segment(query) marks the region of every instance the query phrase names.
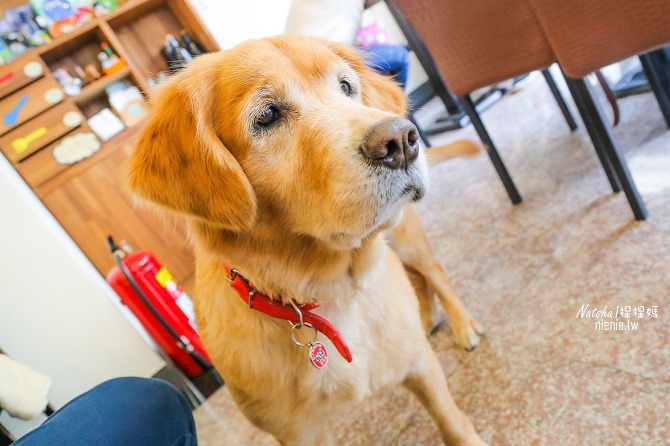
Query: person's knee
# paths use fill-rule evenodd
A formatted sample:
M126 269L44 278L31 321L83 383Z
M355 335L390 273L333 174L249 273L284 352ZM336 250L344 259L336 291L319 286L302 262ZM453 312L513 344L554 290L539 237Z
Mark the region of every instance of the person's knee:
M19 440L18 444L32 445L45 444L122 444L130 446L149 445L197 445L195 424L189 404L176 388L165 382L154 379L128 377L108 380L76 398L59 410L37 429Z
M93 391L103 392L108 395L112 395L116 398L126 399L127 407L137 406L139 410L151 412L155 411L164 412L168 408L179 411L190 413L190 408L186 399L173 385L161 380L148 378L130 377L123 377L109 380L97 386Z

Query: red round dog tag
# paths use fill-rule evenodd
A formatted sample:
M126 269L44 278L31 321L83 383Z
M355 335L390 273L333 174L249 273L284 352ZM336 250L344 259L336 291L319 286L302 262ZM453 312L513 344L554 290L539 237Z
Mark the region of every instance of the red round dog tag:
M328 359L328 355L325 347L322 343L318 342L311 342L309 346L310 361L316 368L321 369L326 366Z

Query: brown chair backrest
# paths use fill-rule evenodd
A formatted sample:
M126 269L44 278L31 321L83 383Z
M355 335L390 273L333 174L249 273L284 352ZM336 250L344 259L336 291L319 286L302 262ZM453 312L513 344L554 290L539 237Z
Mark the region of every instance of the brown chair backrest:
M431 53L449 89L456 95L463 95L480 88L538 69L545 68L555 61L555 57L530 4L524 0L392 0L396 6L418 33Z
M530 0L549 41L565 73L571 77L580 78L602 67L632 56L658 48L670 42L670 0Z

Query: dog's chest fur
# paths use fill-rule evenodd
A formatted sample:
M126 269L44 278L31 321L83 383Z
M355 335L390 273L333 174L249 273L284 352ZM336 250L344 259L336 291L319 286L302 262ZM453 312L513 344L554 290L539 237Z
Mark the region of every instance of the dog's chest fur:
M288 323L249 309L236 292L228 286L220 268L202 267L198 279L208 287L201 287L195 303L202 337L209 352L240 407L250 419L268 431L268 426L297 417L323 416L337 410L343 403L359 400L387 385L399 383L407 374L421 349L417 348L418 343L426 342L418 314L417 302L402 265L396 255L384 246L386 254L373 276L362 282L357 289L350 287L342 291L350 295L332 296L334 300L312 311L331 322L340 332L350 348L353 358L352 364L345 361L324 335L319 334L318 339L328 350L329 360L326 368L318 370L310 364L307 348L299 348L290 341ZM323 409L321 414L312 413L315 407ZM310 408L310 413L302 413L301 407Z

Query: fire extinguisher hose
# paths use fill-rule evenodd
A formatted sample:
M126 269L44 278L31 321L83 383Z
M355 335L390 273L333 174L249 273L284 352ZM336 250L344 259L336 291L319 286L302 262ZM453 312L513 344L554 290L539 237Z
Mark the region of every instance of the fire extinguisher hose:
M156 308L147 297L122 260L120 253L124 252L123 249L116 245L111 235L107 237L110 250L112 253L117 264L133 289L149 310L159 322L174 339L179 347L188 353L197 364L206 372L212 371L214 368L212 364L196 350L185 336L181 336L166 320L160 312Z

